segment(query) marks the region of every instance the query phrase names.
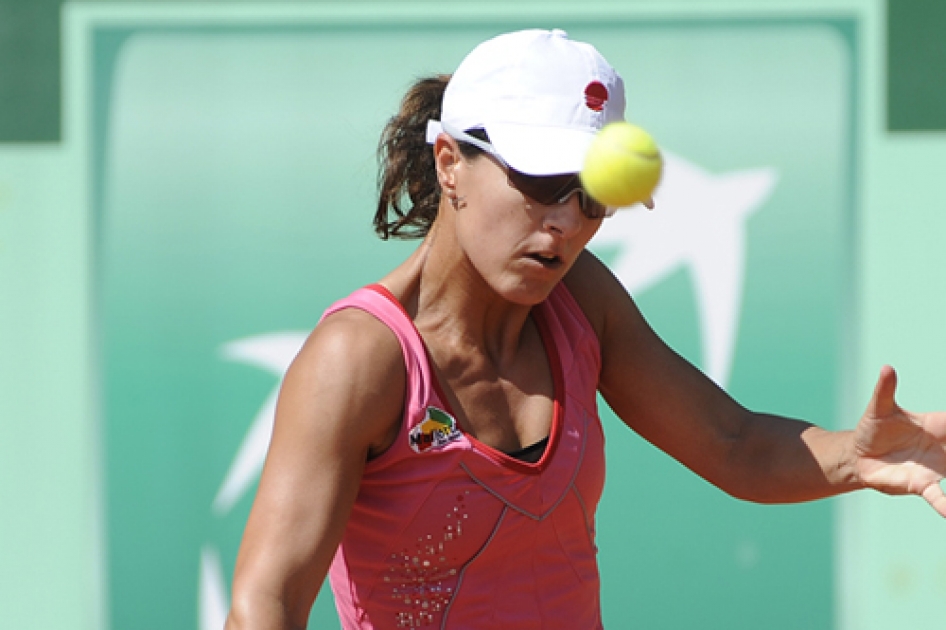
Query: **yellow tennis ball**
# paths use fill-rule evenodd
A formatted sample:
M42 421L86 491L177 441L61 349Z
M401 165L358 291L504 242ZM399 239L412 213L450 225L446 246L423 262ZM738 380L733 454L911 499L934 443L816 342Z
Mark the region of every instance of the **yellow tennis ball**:
M663 162L658 148L652 137L640 127L622 121L608 124L599 131L589 147L580 176L582 184L586 191L599 202L612 207L624 207L648 200L651 196L661 177Z

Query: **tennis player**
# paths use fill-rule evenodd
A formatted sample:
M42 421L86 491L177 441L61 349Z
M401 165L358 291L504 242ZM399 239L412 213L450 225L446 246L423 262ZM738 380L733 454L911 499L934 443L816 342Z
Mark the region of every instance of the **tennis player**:
M377 283L360 289L328 309L287 373L280 396L271 446L237 560L228 630L304 629L315 597L328 574L343 628L552 628L587 630L601 627L594 513L604 484L604 441L595 403L598 391L627 426L714 485L737 498L766 504L808 501L862 488L921 496L946 517L946 498L939 484L946 470L946 413L910 414L895 403L896 375L883 367L872 398L854 432L828 432L804 421L748 411L664 344L652 331L623 287L585 246L611 211L585 194L576 176L591 138L605 123L624 119L623 80L593 47L557 31L530 30L497 36L472 50L453 75L416 82L383 133L380 203L373 223L381 237L416 237L422 240L412 255Z

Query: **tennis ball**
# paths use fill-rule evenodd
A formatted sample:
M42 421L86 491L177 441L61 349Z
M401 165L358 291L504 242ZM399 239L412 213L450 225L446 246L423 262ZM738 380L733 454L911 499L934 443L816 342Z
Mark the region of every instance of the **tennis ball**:
M600 203L613 207L625 207L650 199L653 192L661 177L663 161L657 146L652 137L640 127L622 121L608 124L601 129L593 140L586 155L580 178L584 189Z

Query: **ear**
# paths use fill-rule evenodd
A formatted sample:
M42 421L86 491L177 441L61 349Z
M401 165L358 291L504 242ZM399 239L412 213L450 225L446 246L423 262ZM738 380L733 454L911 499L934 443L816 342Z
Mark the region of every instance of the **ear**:
M446 133L440 133L433 146L435 165L438 179L444 198L456 197L456 170L461 160L459 149L457 141Z

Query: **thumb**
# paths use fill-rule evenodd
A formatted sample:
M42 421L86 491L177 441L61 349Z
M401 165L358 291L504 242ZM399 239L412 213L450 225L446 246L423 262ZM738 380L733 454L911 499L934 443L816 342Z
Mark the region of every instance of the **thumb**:
M896 411L898 408L895 398L895 394L897 385L897 376L895 371L890 365L885 365L881 370L871 399L868 405L867 411L867 415L873 417L882 417L887 416Z

